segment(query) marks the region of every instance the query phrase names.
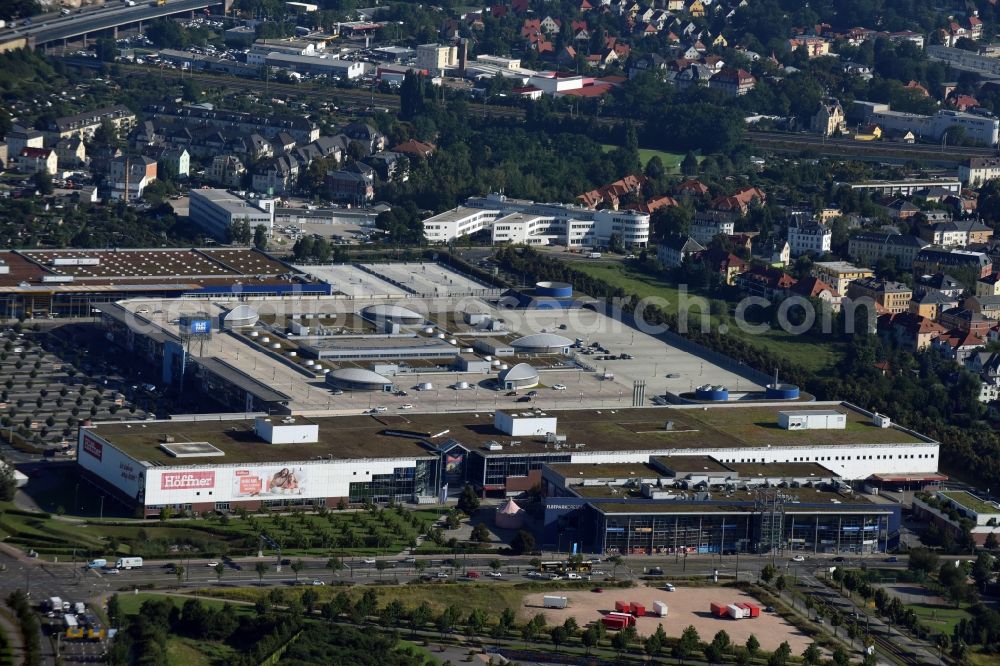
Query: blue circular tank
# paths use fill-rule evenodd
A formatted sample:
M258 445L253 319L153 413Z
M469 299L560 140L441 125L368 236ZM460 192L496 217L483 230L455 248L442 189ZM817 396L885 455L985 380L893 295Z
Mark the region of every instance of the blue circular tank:
M572 287L569 283L544 281L536 283L535 288L535 295L539 297L567 298L572 296Z
M703 385L695 389L695 395L697 399L708 401L728 401L729 397L729 392L727 387L720 385L713 386L711 385Z
M776 383L766 385L765 396L767 399L786 400L791 400L798 399L800 394L800 390L798 386L788 384Z

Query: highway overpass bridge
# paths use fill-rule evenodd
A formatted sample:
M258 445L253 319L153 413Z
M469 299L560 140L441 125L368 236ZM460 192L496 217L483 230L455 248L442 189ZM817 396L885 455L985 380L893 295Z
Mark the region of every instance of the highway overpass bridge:
M158 18L186 14L193 14L208 8L218 7L223 12L230 8L232 0L167 0L162 4L145 0L136 0L132 6L117 0L113 0L104 5L85 8L67 15L55 14L33 17L29 25L20 20L17 26L0 31L0 52L23 47L36 48L80 38L86 39L109 31L115 36L119 27L136 26L141 30L142 24Z

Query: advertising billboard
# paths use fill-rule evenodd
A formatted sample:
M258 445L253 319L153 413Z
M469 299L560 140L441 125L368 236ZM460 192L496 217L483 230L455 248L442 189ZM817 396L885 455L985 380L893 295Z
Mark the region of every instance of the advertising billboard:
M164 472L160 477L160 490L167 490L213 489L215 486L216 471L208 470L210 471L192 471Z
M236 499L263 498L261 499L300 496L307 495L308 491L306 468L299 466L293 467L277 466L238 469L234 471L232 497Z
M100 462L103 458L103 444L92 437L84 433L82 441L82 448L84 452L95 458Z

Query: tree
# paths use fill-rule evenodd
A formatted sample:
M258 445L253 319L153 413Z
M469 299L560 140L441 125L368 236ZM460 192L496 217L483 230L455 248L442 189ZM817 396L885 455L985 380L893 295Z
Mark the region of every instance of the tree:
M984 543L984 548L991 551L996 550L998 546L998 540L996 534L993 532L988 533Z
M481 543L488 543L490 540L490 534L489 530L484 523L478 523L473 529L471 535L472 540Z
M330 569L333 573L334 576L336 576L338 572L344 568L344 564L342 560L338 557L334 556L329 558L326 564L326 568Z
M0 501L13 501L17 488L16 480L13 473L14 469L10 464L0 459Z
M531 533L521 529L516 536L512 539L511 548L515 554L521 554L533 552L536 549L535 540Z
M682 662L693 654L697 650L700 643L700 637L697 631L693 625L689 625L682 633L680 638L674 647L673 651L673 655Z
M269 570L269 566L264 562L257 562L255 565L255 572L257 573L259 580L259 585L262 585L262 581L263 577Z
M775 587L779 593L779 594L785 590L786 586L786 577L782 575L778 575L775 581Z
M414 633L419 629L424 628L431 619L432 613L430 606L425 602L423 602L413 610L410 615L410 621L411 627Z
M568 637L568 633L564 627L559 625L550 630L550 637L554 646L555 646L557 652L559 651L559 647L567 641Z
M598 644L599 638L598 630L596 626L589 626L583 633L581 637L581 641L586 650L586 654L589 656L592 648Z
M819 648L816 643L811 643L804 651L802 654L802 661L805 666L814 666L819 663L822 656Z
M732 645L730 636L728 634L725 630L720 630L714 636L711 644L720 650L720 652L725 653L729 651Z
M265 250L267 247L268 239L267 230L264 225L258 225L254 228L253 239L253 246L260 250Z
M174 570L175 575L177 579L178 583L180 583L184 576L185 572L185 568L180 565L175 565Z
M769 584L775 577L777 572L775 566L769 563L763 567L760 573L760 578L765 584Z
M848 654L842 646L837 646L832 653L832 660L835 666L849 666L850 662L850 658Z
M225 571L226 566L223 562L218 562L213 568L215 573L217 577L217 581L221 583L221 580Z
M751 659L757 654L760 648L760 643L755 635L751 634L747 639L745 645L746 650Z
M251 242L253 235L249 222L245 219L240 219L232 224L229 230L231 240L234 244L247 245Z
M458 499L457 508L462 512L470 516L474 515L480 505L480 500L474 488L471 484L466 484L463 489Z
M295 580L297 584L299 577L300 571L305 567L304 563L301 559L297 559L297 560L291 563L290 567L295 575Z
M378 572L379 580L380 582L384 571L384 570L388 568L388 561L380 559L376 561L375 565Z
M32 183L36 191L43 195L49 195L53 193L54 189L52 181L52 176L44 168L35 172L32 177Z
M939 567L939 559L937 554L925 548L914 548L909 552L908 568L912 571L921 575L927 575Z
M693 152L688 151L682 161L680 167L683 174L687 176L692 176L698 174L698 161Z

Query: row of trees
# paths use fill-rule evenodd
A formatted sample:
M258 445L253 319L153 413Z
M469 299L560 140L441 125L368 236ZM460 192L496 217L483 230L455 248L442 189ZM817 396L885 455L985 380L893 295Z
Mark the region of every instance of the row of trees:
M109 600L109 618L121 627L108 652L109 663L122 666L139 663L157 666L171 663L167 648L168 638L175 635L198 639L224 642L237 651L237 656L231 663L235 666L258 664L284 646L302 627L301 613L273 613L267 608L253 616L239 615L228 604L217 610L209 610L199 599L188 599L180 609L169 599L153 599L143 602L137 614L125 616L116 595Z

